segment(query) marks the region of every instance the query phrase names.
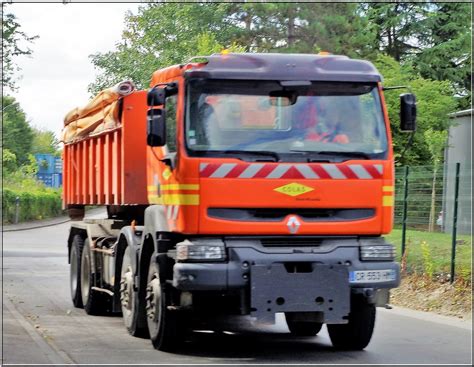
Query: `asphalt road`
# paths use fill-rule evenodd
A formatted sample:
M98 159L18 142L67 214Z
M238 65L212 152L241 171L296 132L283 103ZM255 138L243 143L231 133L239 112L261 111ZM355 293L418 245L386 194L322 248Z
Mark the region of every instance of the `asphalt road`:
M104 317L86 315L82 309L74 309L70 300L66 242L69 223L28 230L3 233L3 294L2 311L3 319L2 364L129 364L204 364L227 363L244 364L248 363L293 364L299 363L324 364L471 364L472 358L471 352L472 330L470 322L397 308L392 310L378 309L375 332L371 344L362 352L341 352L333 350L325 327L316 338L295 338L290 335L283 319L279 317L276 325L264 328L245 328L237 333L213 333L195 332L179 354L164 353L154 350L149 340L131 337L122 324L122 319L116 316Z

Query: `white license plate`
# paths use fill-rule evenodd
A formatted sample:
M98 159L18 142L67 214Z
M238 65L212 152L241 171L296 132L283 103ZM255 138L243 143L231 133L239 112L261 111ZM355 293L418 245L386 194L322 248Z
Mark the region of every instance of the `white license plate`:
M350 283L356 283L381 282L394 281L396 278L396 274L395 270L365 270L363 271L351 271L349 275L349 279Z

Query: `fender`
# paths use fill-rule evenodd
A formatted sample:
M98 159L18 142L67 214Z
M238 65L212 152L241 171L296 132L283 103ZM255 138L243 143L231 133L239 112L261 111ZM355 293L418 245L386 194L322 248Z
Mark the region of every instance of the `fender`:
M148 237L152 237L154 244L154 249L158 252L157 245L157 233L162 232L169 232L170 230L168 222L166 218L166 209L164 205L151 205L145 209L145 214L144 227L142 239L142 245Z
M142 237L135 234L131 226L127 226L122 228L120 232L117 252L117 256L122 256L125 250L124 240L129 247L130 245L132 256L132 266L135 274L138 267L138 257L142 242ZM141 226L136 226L134 231L143 231L145 227Z

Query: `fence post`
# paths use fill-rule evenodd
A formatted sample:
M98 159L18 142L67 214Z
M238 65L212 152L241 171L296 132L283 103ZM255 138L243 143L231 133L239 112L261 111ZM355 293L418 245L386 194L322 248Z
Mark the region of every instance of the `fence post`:
M460 172L460 165L459 161L456 165L455 184L453 216L452 244L451 255L451 264L450 281L451 285L454 281L455 275L455 265L456 247L457 227L458 205L459 188Z
M17 196L15 199L15 213L14 224L18 224L19 218L20 200L21 199Z
M405 166L404 175L404 200L403 205L402 226L402 230L401 251L401 256L403 257L405 253L406 243L406 223L407 219L408 199L408 184L409 166Z

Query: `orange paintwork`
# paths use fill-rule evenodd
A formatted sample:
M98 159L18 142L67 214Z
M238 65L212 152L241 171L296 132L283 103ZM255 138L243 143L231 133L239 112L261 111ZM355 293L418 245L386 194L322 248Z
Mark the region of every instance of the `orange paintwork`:
M200 177L200 163L229 163L238 164L243 162L234 158L199 158L187 156L184 145L184 113L185 89L184 72L191 68L198 68L203 64L189 64L184 66L172 66L155 72L150 83L152 87L160 83L178 82L177 117L177 153L176 166L171 168L162 161L167 152L167 147L147 147L146 142L146 109L145 92L137 92L124 99L124 112L121 128L65 147L65 203L105 204L109 203L128 204L146 203L164 205L170 230L186 234L233 235L290 235L286 218L278 222L252 222L224 220L207 217L208 208L370 208L375 209L375 216L369 219L339 222L306 222L299 217L300 225L297 235L377 235L390 233L393 223L394 168L390 126L381 86L379 90L388 135L389 153L387 160L370 161L383 167L383 178L371 179L268 179L254 178L248 179ZM290 183L301 184L312 188L313 190L297 196L284 195L274 189ZM355 160L336 164L338 166L365 164L369 162ZM278 162L269 164L278 166Z
M94 136L90 136L70 144L65 144L63 153L64 165L64 178L63 199L64 205L73 204L119 205L134 204L147 204L145 164L146 156L146 91L140 91L123 98L123 110L121 126Z

